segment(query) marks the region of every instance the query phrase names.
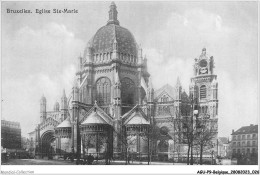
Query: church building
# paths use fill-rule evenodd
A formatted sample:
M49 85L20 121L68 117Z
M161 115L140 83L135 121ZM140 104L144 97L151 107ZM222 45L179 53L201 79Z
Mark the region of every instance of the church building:
M109 17L107 23L97 31L93 37L89 40L82 56L78 57L78 67L75 80L70 94L64 91L59 103L54 104L53 110L46 110L47 100L43 95L40 101L40 122L32 133L28 133L33 143L34 152L33 153L36 157L43 158L50 155L58 156L70 153L85 155L90 154L102 158L108 155L117 158L121 158L130 153L139 158L144 158L151 156L161 160L166 160L176 157L177 152L182 154L184 158L187 154L185 143L176 141L174 125L175 127L176 116L187 116L191 114L190 95L197 99L199 114L207 114L209 119L216 125L217 131L218 115L218 90L217 75L214 74L214 61L213 57L208 55L204 47L198 58L194 59L194 75L191 79L189 95L183 90L179 78L177 79L174 87L167 84L158 89L153 89L151 77L148 71L147 62L149 59L143 56L142 48L137 43L132 33L127 29L121 26L118 20L117 6L112 1L109 11Z

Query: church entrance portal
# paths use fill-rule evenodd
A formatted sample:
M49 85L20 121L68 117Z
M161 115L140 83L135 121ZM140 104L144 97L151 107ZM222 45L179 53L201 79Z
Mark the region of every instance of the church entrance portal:
M41 138L41 142L42 146L41 145L42 151L41 150L42 155L42 158L46 158L50 159L54 156L55 152L55 139L54 132L52 131L47 131L44 133L43 134Z

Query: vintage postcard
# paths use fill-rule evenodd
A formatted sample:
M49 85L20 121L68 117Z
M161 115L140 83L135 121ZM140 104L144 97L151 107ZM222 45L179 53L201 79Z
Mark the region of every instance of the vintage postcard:
M259 43L259 1L253 1L130 1L1 1L1 174L177 174L259 174L258 162L259 82L258 76L259 57L258 53Z

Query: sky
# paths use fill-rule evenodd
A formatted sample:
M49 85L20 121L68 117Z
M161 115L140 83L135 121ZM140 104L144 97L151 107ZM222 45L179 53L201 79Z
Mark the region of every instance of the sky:
M130 30L141 47L148 60L148 70L152 77L154 89L158 89L167 83L174 86L178 77L180 77L181 83L187 93L190 79L193 75L193 67L194 59L200 55L202 48L206 48L208 54L214 56L215 62L215 72L218 76L219 90L219 136L230 137L232 130L251 124L258 124L258 15L257 2L151 2L121 2L116 2L120 25ZM1 113L2 119L20 122L23 136L32 131L40 120L40 98L44 95L47 99L47 109L52 110L55 102L60 100L64 88L68 97L70 94L76 70L77 58L82 54L87 43L99 28L105 25L108 19L109 1L103 2L3 2L1 11L2 19L1 29L2 33L1 86L1 96L2 100ZM36 14L35 9L63 9L65 8L79 10L74 14ZM26 14L14 14L6 13L8 9L30 9L34 13Z

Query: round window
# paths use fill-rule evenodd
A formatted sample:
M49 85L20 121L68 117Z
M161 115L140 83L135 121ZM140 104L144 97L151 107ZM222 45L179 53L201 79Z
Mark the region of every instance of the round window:
M168 135L168 128L166 127L161 127L160 130L160 134L164 136Z

